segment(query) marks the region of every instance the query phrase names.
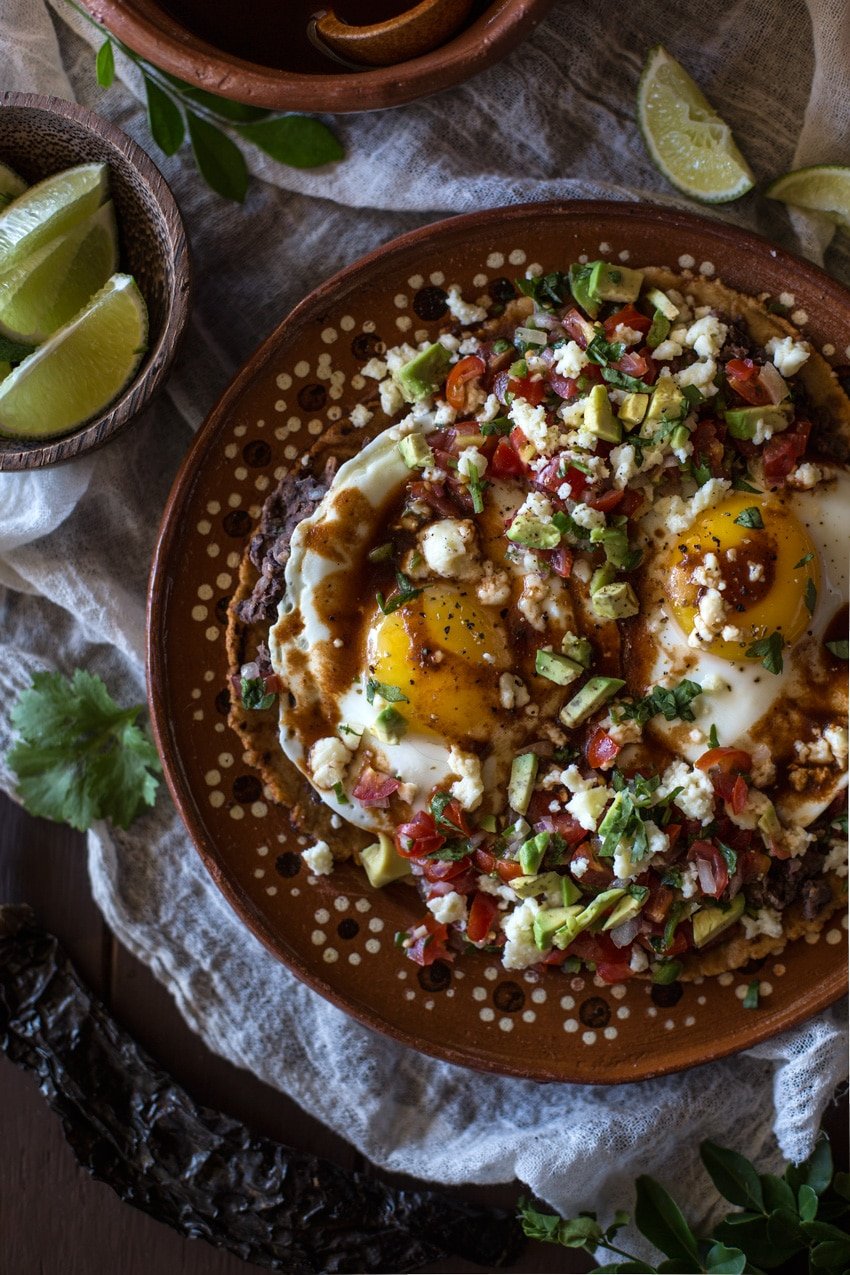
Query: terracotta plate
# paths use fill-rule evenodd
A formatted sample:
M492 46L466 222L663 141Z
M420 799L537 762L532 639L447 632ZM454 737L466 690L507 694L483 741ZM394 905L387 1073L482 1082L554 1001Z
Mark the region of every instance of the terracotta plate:
M307 874L285 812L268 801L260 780L243 762L238 737L228 728L224 625L241 555L267 491L319 433L355 406L365 386L359 370L380 342L421 341L437 330L444 310L444 286L458 282L469 297L491 292L537 263L548 269L561 267L583 254L720 274L726 283L749 293L794 293L795 309L807 312L809 338L846 362L850 345L850 295L821 271L755 237L717 222L640 205L581 202L520 207L457 218L406 235L323 284L289 316L243 368L206 421L180 471L166 512L151 578L149 642L150 697L154 724L170 787L205 864L237 913L271 950L314 989L370 1026L429 1054L472 1067L543 1080L612 1083L678 1070L740 1050L811 1015L839 997L846 985L845 936L837 920L819 936L742 971L693 984L602 986L591 976L505 971L484 953L419 970L394 945L392 936L422 912L412 890L403 885L376 892L352 863L318 880ZM742 1008L743 990L757 976L762 990L758 1011Z

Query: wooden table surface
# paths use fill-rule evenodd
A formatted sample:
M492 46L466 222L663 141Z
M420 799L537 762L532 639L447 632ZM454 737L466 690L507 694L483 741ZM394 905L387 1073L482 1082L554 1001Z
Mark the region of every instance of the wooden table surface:
M148 971L120 947L106 927L92 899L87 879L84 839L72 830L27 816L0 793L0 902L29 902L40 924L59 937L83 977L130 1032L198 1101L219 1108L262 1134L353 1168L369 1168L348 1144L299 1109L289 1098L213 1054L186 1028L170 997ZM213 1275L241 1275L262 1269L201 1241L191 1241L122 1202L109 1189L80 1170L34 1080L0 1056L0 1270L18 1275ZM584 1272L592 1268L585 1256L559 1247L530 1243L511 1272ZM499 1188L467 1188L466 1198L512 1207L521 1188L516 1184ZM831 1109L827 1123L839 1157L846 1165L847 1119L845 1103ZM472 1272L482 1269L454 1258L423 1268L430 1272Z

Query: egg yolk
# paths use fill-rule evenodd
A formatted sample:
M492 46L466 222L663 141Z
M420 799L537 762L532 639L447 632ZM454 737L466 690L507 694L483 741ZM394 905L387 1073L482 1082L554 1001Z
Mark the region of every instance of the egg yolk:
M677 541L666 562L669 606L681 629L689 635L701 610L700 603L711 589L717 589L722 600L722 618L727 634L699 644L724 659L740 661L751 644L778 631L789 647L808 630L821 577L816 547L802 524L780 500L751 494L735 494L708 511ZM728 630L738 629L734 637Z
M368 634L367 651L370 675L379 681L401 688L408 699L395 705L411 726L423 731L457 738L489 738L500 707L498 681L500 672L510 665L507 635L496 611L479 605L473 593L448 585L427 588L414 600L386 616L378 615Z

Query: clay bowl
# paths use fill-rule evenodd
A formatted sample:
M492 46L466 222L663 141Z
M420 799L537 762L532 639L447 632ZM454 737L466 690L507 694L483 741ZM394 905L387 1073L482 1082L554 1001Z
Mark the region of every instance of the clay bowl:
M204 40L156 0L82 0L93 16L137 53L163 69L200 88L240 102L281 110L349 112L372 110L400 105L462 82L500 60L539 23L555 0L476 0L471 21L451 40L430 52L395 65L351 71L328 60L325 68L321 55L305 52L312 68L309 73L265 65L220 48ZM305 27L309 14L332 6L318 2L302 6Z
M118 224L121 269L134 275L148 308L149 326L148 352L132 382L105 412L64 436L30 442L0 438L0 470L18 470L41 467L74 458L103 445L138 415L162 383L174 357L187 319L190 280L188 247L178 207L162 175L145 153L117 128L81 106L56 98L10 93L0 94L0 157L31 184L78 163L103 162L109 165L110 187Z
M410 1046L454 1063L537 1080L607 1083L644 1079L719 1058L786 1029L837 999L846 987L846 937L836 916L820 933L732 974L661 986L637 980L611 988L592 975L572 976L550 970L507 971L483 952L417 969L393 943L393 934L419 921L423 907L412 889L398 882L378 892L352 862L339 865L330 876L312 877L299 853L310 837L292 833L287 810L275 804L244 756L242 741L228 724L229 694L225 628L240 561L267 494L325 429L345 419L364 395L363 365L387 345L433 339L446 319L446 288L456 282L469 299L485 293L502 302L514 294L514 280L534 264L559 270L584 254L718 274L728 285L752 294L793 292L798 307L808 313L808 339L842 352L850 343L850 293L817 268L744 231L681 212L625 203L574 202L523 206L453 218L394 240L324 283L294 310L242 368L199 431L176 480L164 516L151 577L148 660L151 715L171 792L207 869L240 919L302 980L362 1022ZM762 986L758 1011L744 1009L741 998L754 977Z

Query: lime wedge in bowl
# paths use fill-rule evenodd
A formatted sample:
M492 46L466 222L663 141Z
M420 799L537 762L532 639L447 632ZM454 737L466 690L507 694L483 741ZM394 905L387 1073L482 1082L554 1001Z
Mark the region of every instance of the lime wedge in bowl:
M26 182L8 166L0 162L0 209L23 193L27 188Z
M729 127L713 109L697 85L680 64L659 45L651 49L640 80L637 98L638 122L652 160L668 181L685 195L705 203L721 203L737 199L753 188L753 174L737 147Z
M88 164L69 169L46 179L31 187L0 212L0 273L12 269L53 237L63 233L96 210L107 197L107 166L103 164Z
M15 342L38 344L75 316L116 270L118 263L117 233L113 205L110 200L64 235L52 239L14 268L0 275L0 334Z
M101 412L118 396L135 374L145 350L148 326L146 305L132 276L116 273L72 321L64 326L24 360L0 384L0 434L15 437L40 438L67 432Z
M823 213L838 225L850 230L850 167L839 165L819 165L802 168L788 173L775 180L764 192L767 196L807 211L813 211Z

